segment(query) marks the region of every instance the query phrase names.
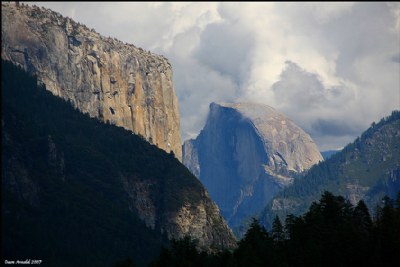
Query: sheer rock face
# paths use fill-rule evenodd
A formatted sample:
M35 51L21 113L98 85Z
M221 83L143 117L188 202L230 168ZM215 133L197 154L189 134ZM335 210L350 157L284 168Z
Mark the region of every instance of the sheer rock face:
M189 235L193 239L198 241L198 245L201 250L212 252L220 251L223 249L232 249L237 247L236 240L231 229L227 225L220 213L218 206L211 200L206 191L203 192L207 195L196 205L187 204L182 207L177 214L171 214L166 225L166 230L170 237L179 238L179 239Z
M236 240L231 230L227 225L220 213L218 206L211 200L207 192L203 187L199 188L201 196L200 201L192 202L187 202L177 210L165 208L163 204L157 202L157 195L160 194L161 189L158 183L149 179L145 181L134 178L127 179L126 177L121 176L125 189L130 197L132 208L138 211L138 215L145 223L149 227L153 229L157 228L166 233L169 239L180 239L186 236L190 236L193 239L198 241L198 247L202 250L210 252L214 252L226 249L232 249L236 247Z
M183 162L203 183L209 191L211 196L219 206L225 218L232 227L239 225L244 218L251 216L260 211L279 190L293 181L293 174L306 170L323 159L317 147L309 135L296 125L292 121L269 106L252 103L221 104L212 103L206 125L199 135L195 140L189 140L184 143L183 150Z
M14 4L2 3L2 58L10 61L37 75L39 80L55 95L71 101L73 105L81 111L99 119L125 128L143 136L148 141L168 152L173 151L177 158L181 159L181 147L180 124L178 102L174 91L171 66L166 58L147 52L140 48L109 38L104 37L82 25L53 11L47 9L22 5L18 7Z

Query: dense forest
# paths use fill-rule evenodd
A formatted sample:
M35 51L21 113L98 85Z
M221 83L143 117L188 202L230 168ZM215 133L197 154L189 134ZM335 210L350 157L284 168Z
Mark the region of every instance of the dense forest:
M131 258L140 266L144 266L157 255L161 246L169 243L166 233L162 234L158 224L152 229L146 226L132 203L132 198L126 184L133 180L150 181L152 185L149 192L159 217L164 219L166 214L171 213L178 209L185 203L195 203L201 199L204 189L201 184L174 156L147 142L141 137L120 127L102 123L74 109L72 104L53 95L42 86L37 86L37 78L28 74L22 69L2 60L1 99L2 121L2 200L1 253L2 259L15 260L35 259L43 260L41 266L109 266L122 259Z
M175 158L122 128L100 123L96 120L73 109L71 103L55 97L43 87L38 87L36 78L7 62L2 61L2 194L1 257L13 260L38 259L43 261L42 266L148 266L152 267L255 266L393 266L400 261L400 194L395 201L387 197L370 213L364 201L352 206L346 198L325 191L318 202L313 202L304 215L287 215L283 223L278 217L274 217L271 230L267 231L255 218L235 251L225 251L214 254L197 251L196 241L189 238L169 241L166 236L160 235L159 229L151 230L139 218L135 210L128 208L129 199L119 177L133 173L144 179L154 179L165 183L164 190L154 191L154 197L159 201L161 210L174 210L185 201L198 201L201 185ZM390 121L398 118L399 112L374 126L374 130L367 132L346 151L351 151L355 146L363 150L362 143ZM335 161L347 160L340 154L332 156ZM338 170L331 168L332 175Z
M349 144L342 150L330 156L327 160L315 165L309 170L294 179L294 183L283 190L273 198L259 217L261 223L270 229L277 214L282 220L289 214L299 215L305 213L312 202L318 199L323 192L327 191L349 198L357 199L353 204L362 198L370 210L385 196L395 199L400 188L400 111L396 110L388 116L381 119L378 123L374 123L353 142Z
M341 196L336 196L326 191L318 202L313 202L308 211L302 216L288 215L284 223L280 221L279 217L275 217L271 231L268 231L255 219L236 249L232 252L227 251L216 254L199 253L196 249L195 242L188 238L173 241L170 247L163 249L157 259L148 266L153 267L241 267L259 267L277 266L281 267L296 266L352 266L396 266L400 261L400 192L396 202L386 196L382 201L382 205L376 207L376 215L372 218L364 201L360 200L355 207L347 200ZM119 266L134 266L129 264Z

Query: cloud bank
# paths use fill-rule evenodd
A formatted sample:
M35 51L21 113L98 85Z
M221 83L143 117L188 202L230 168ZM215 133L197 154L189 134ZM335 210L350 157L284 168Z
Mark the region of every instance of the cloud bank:
M376 2L306 3L243 2L231 3L205 2L200 3L150 2L91 3L87 2L37 2L29 3L50 8L87 25L103 35L114 37L167 57L173 65L175 89L179 100L181 117L182 139L195 138L204 125L209 104L214 101L236 102L243 101L254 101L270 105L285 114L312 136L321 150L334 149L346 145L370 125L395 109L400 109L400 4Z

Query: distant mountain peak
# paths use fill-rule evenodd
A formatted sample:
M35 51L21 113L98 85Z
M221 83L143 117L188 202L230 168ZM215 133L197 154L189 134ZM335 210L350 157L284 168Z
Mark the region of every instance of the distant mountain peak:
M322 157L310 136L306 133L291 120L270 106L257 103L214 103L210 103L210 109L207 121L204 128L196 139L185 141L183 148L183 162L203 183L209 191L211 196L219 206L223 214L231 226L238 225L242 219L253 215L261 210L264 204L285 186L292 183L294 174L309 169L312 165L322 161Z
M222 108L229 108L236 111L253 126L263 142L266 149L271 150L280 157L283 157L288 170L298 172L308 169L313 165L323 159L320 153L316 150L317 146L309 135L306 133L289 118L270 106L265 104L248 102L243 102L239 103L212 103L210 106L210 116L212 116L214 108L216 111ZM301 149L305 151L299 151L299 147L292 147L291 144L296 142L302 143Z

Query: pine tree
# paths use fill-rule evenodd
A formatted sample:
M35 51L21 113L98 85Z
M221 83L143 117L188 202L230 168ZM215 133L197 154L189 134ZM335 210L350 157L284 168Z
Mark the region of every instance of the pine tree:
M243 239L239 243L238 249L234 252L234 256L236 260L239 267L244 266L242 267L249 266L247 267L265 266L265 256L268 251L268 245L269 237L267 232L264 227L259 224L259 221L253 218L253 221L250 226Z
M282 224L278 216L276 216L273 222L271 233L271 236L274 242L279 243L284 241L285 237L285 236Z

